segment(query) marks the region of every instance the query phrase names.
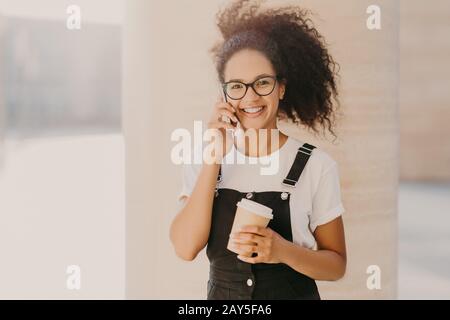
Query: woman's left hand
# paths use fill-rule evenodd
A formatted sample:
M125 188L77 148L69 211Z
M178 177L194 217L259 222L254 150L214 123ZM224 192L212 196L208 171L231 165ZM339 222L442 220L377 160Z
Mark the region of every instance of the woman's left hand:
M260 263L281 263L280 254L287 240L286 240L276 232L269 228L266 228L254 226L243 226L240 231L230 235L231 243L230 250L238 254L238 258L243 261L251 264ZM257 253L257 257L251 257L251 253Z

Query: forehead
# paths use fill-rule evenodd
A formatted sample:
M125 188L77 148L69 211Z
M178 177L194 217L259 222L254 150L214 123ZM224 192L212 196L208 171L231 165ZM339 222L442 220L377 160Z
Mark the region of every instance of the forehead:
M276 75L271 63L269 59L262 53L258 51L254 50L245 49L237 52L230 58L226 64L224 72L224 76L225 82L234 79L239 79L248 82L254 81L256 77L262 74Z

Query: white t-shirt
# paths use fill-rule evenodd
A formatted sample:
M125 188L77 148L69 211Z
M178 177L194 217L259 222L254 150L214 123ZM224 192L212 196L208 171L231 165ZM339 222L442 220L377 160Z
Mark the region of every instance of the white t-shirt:
M287 192L291 193L290 202L291 228L294 243L312 249L316 248L316 243L313 233L317 226L328 223L339 216L345 211L341 199L340 183L337 163L325 152L318 148L314 149L295 187L290 187L282 184L294 161L298 149L305 143L294 138L289 137L279 150L265 157L247 157L233 146L225 158L222 167L222 181L216 186L220 188L227 188L236 190L240 192L251 192L274 191ZM183 184L179 198L190 195L195 185L197 177L201 169L201 164L183 165ZM278 169L268 175L263 175L261 167L267 168L269 161L276 164ZM243 164L232 163L230 159L240 159ZM278 156L278 163L274 158Z

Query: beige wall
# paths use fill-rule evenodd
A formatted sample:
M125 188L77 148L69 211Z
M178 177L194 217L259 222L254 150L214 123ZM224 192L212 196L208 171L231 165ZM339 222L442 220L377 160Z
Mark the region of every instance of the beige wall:
M0 172L2 169L4 158L4 136L6 127L6 123L5 100L3 89L0 85ZM2 47L5 40L4 39L5 26L4 19L0 13L0 47ZM0 62L0 83L3 83L3 73L4 67ZM3 53L4 52L0 51L0 61L3 61Z
M450 144L448 140L450 129L448 122L450 118L450 80L449 82L450 66L449 60L450 54L450 2L446 0L437 0L430 2L418 0L401 0L400 56L400 111L401 127L401 178L405 180L423 180L450 181Z
M333 143L312 137L310 141L319 145L332 154L339 164L345 211L344 218L348 251L348 268L346 276L340 281L333 283L320 283L320 289L325 298L395 298L397 289L397 191L398 169L398 117L397 113L398 67L398 1L376 1L381 9L381 30L371 31L366 28L366 9L374 1L349 0L343 1L341 6L330 5L331 1L299 1L318 14L321 18L316 20L330 47L341 67L341 102L343 115L338 128L339 140ZM381 270L381 290L368 290L366 284L367 277L366 268L371 265L378 265ZM302 138L308 134L291 129L290 133Z
M205 298L208 267L204 253L194 262L188 263L176 259L169 242L168 233L170 222L177 210L176 198L181 188L180 168L170 162L170 134L175 128L185 127L192 131L193 120L204 119L217 93L214 71L207 50L215 38L213 24L217 3L211 1L196 5L175 1L160 2L141 0L129 0L127 4L126 26L124 32L124 130L126 142L127 202L127 298ZM344 201L349 260L347 276L337 283L320 283L323 298L394 298L396 294L396 267L397 243L396 234L398 158L397 89L398 2L390 0L378 1L382 9L382 30L370 32L366 27L366 9L372 1L348 0L338 7L335 1L296 1L313 10L321 17L316 19L342 69L341 100L345 116L338 127L339 140L335 146L323 140L310 140L326 149L339 163ZM369 265L378 265L381 269L381 290L368 290L366 286L366 270ZM284 124L284 131L307 140L308 134ZM179 80L184 84L175 89L171 84Z

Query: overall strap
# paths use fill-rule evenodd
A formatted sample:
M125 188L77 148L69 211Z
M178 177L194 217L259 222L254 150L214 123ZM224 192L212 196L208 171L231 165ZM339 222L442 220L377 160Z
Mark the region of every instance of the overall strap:
M298 150L294 161L289 172L286 177L283 181L283 184L291 187L295 187L306 164L310 157L312 152L316 147L305 142Z
M219 171L217 179L217 183L221 182L222 180L222 169L221 171L222 166L220 164Z

